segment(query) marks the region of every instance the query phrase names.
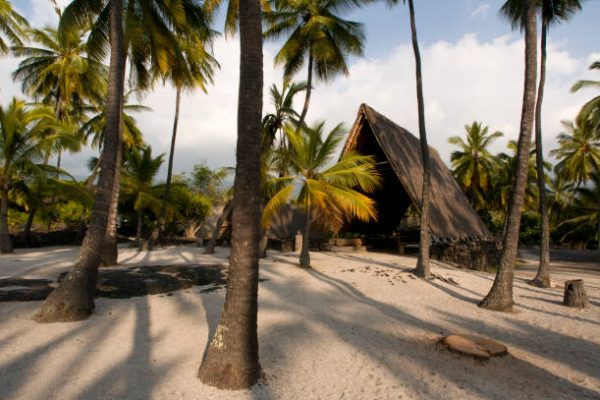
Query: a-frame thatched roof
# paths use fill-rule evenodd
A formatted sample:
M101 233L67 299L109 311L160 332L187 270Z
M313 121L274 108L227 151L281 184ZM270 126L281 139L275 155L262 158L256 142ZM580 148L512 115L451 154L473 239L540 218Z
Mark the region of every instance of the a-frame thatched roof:
M403 186L396 191L402 191L417 209L420 209L422 194L422 178L423 170L419 139L367 105L361 104L356 121L345 144L342 154L353 150L363 154L378 153L378 162L388 162L391 169L387 176L396 176L399 182L393 182L394 186L398 183ZM431 234L439 238L490 238L491 235L469 202L435 149L430 147L432 191L430 222ZM387 216L379 214L380 221ZM390 182L384 184L389 186Z

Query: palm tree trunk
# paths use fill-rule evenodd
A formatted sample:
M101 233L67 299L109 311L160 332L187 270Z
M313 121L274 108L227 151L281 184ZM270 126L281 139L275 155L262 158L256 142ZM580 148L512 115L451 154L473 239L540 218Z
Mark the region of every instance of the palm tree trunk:
M113 193L119 181L122 143L122 117L126 55L123 38L123 0L111 0L111 31L110 40L111 50L105 132L103 145L104 157L92 213L91 223L82 244L79 259L60 284L46 299L34 317L37 322L59 322L87 319L94 309L94 294L96 286L97 274L107 236L111 203L115 197Z
M2 183L0 186L0 247L0 253L3 254L12 253L13 251L12 243L10 237L8 225L8 196L9 188L7 183Z
M430 161L425 122L424 98L423 94L422 73L420 53L418 43L413 0L408 0L411 24L412 43L415 58L416 70L416 80L418 107L419 132L423 165L423 175L422 198L420 217L420 236L418 260L414 273L418 276L426 279L430 279L430 256L429 217L431 185Z
M135 246L140 250L141 250L142 246L141 246L142 230L142 214L141 210L137 212L137 225L135 242Z
M233 205L233 201L228 201L217 220L209 241L205 247L204 254L214 254L214 251L218 237L224 223L229 217L232 211Z
M31 231L34 219L36 212L37 211L35 207L31 207L29 211L28 216L25 227L24 228L24 236L25 242L28 246L30 243L31 235Z
M506 232L503 238L503 249L499 268L491 290L479 304L480 307L498 311L511 311L514 303L513 298L513 287L514 265L517 256L520 222L528 171L529 154L534 117L537 67L536 6L535 0L527 0L527 19L525 33L525 67L524 90L517 158L518 161L506 225Z
M229 280L224 308L217 329L207 349L198 372L199 379L206 384L225 389L240 389L250 387L258 381L260 374L258 347L257 326L259 261L258 254L261 197L260 193L261 129L263 81L263 69L261 7L259 0L240 0L239 12L240 20L240 43L241 51L238 111L238 123L237 160L234 190L232 225L232 242L229 272Z
M299 121L299 126L302 126L305 120L308 110L312 89L313 62L312 49L312 44L309 48L308 69L307 86L304 104L302 112Z
M550 287L550 243L549 218L547 204L545 178L543 154L542 131L542 106L546 74L546 66L547 50L546 46L548 25L548 15L543 10L542 21L541 46L540 77L537 96L535 112L535 133L536 155L537 180L539 195L539 211L541 218L541 239L539 259L540 263L536 276L530 283L533 285L548 288ZM547 7L541 7L545 10Z
M173 165L178 123L180 110L181 88L177 86L176 93L176 101L175 114L172 135L167 174L167 177L163 199L159 216L158 227L158 236L153 231L152 237L157 236L157 241L160 241L160 238L164 230L164 225L166 221L166 215L171 186ZM150 248L153 248L154 243L151 244Z
M300 265L305 268L310 268L310 263L309 242L311 219L311 213L310 206L307 205L306 210L306 217L304 230L302 234L302 245L300 257Z

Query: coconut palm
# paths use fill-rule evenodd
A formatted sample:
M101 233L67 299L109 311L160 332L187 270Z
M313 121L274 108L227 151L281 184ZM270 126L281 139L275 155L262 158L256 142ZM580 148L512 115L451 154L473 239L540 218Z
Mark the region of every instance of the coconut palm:
M143 214L145 210L150 209L157 215L161 206L159 198L155 196L155 190L153 190L154 181L163 162L164 153L154 158L152 155L152 148L148 146L142 149L135 149L128 153L124 165L124 169L122 187L123 197L132 201L134 210L137 215L137 227L136 232L135 245L141 249L142 239L142 230Z
M56 118L66 124L78 124L83 116L81 112L82 105L86 102L97 104L106 92L108 69L100 62L91 59L86 56L86 47L83 37L86 31L76 31L59 34L58 29L47 27L43 29L30 29L30 38L40 47L21 46L13 48L15 55L25 57L12 75L14 80L22 80L22 90L29 95L47 104L53 105ZM56 142L55 149L58 154L58 160L57 167L60 167L61 152L65 144ZM78 146L70 146L70 150L78 150ZM78 140L74 136L73 141L77 144Z
M599 95L586 102L580 111L577 118L577 123L579 126L590 125L596 136L600 136L600 95ZM585 88L600 88L600 81L588 80L580 80L572 87L571 91L576 92ZM595 61L590 67L590 69L595 69L600 70L600 61Z
M480 307L500 311L511 311L514 303L513 298L513 287L514 265L517 256L520 222L528 172L528 165L535 109L535 95L537 72L536 0L526 0L525 47L525 58L524 91L519 138L518 140L517 165L510 205L505 223L506 227L502 242L503 246L499 267L491 290L479 304Z
M118 192L120 174L122 131L122 112L124 89L126 55L123 31L123 0L112 0L105 10L109 20L104 28L110 27L110 33L105 33L105 38L110 38L110 60L105 132L103 146L103 162L91 216L91 221L82 244L78 262L71 269L66 277L46 299L34 317L39 322L56 322L80 320L88 318L94 308L94 295L98 268L108 237L111 206ZM63 14L63 29L70 31L64 25L83 27L92 20L92 16L105 9L103 2L89 2L74 0ZM101 25L96 24L91 33L101 31Z
M260 376L257 335L258 253L260 212L260 179L262 98L263 84L261 6L259 0L239 0L240 48L240 83L239 87L237 123L238 128L236 173L234 183L231 250L229 270L229 281L224 308L215 333L208 346L198 373L199 379L204 383L226 389L236 389L247 388L255 384Z
M308 88L305 82L290 82L284 79L281 90L274 84L271 86L270 91L272 103L275 109L273 113L266 114L263 119L263 145L264 149L270 149L274 147L275 152L278 156L273 160L277 164L276 169L283 175L287 174L288 168L286 155L288 150L287 139L283 129L286 124L291 123L297 124L300 116L293 108L293 100L295 95Z
M313 72L319 80L326 81L341 73L347 76L348 72L347 56L353 55L362 56L365 39L363 25L359 23L342 19L335 13L353 8L356 4L348 0L302 0L294 1L274 0L274 11L264 13L267 28L264 34L266 38L278 39L285 35L289 36L275 57L275 63L284 66L284 78L289 80L300 71L307 60L308 66L307 71L306 94L303 108L298 123L303 123L307 114L313 85Z
M540 248L540 264L536 276L531 283L537 286L550 287L550 253L549 249L550 243L550 236L549 217L547 207L542 141L542 107L546 74L547 42L548 28L553 24L564 22L581 9L582 0L539 0L538 5L541 15L542 25L540 50L541 54L540 65L540 77L536 101L535 120L536 164L537 168L539 199L539 211L541 218L542 238ZM519 26L522 30L526 23L524 2L520 0L509 0L501 7L501 12L510 20L514 27Z
M583 121L584 125L581 126L569 121L563 121L563 125L566 131L557 136L559 147L549 153L559 161L555 167L555 173L567 181L573 183L576 190L592 178L593 173L600 169L600 137L596 136L589 121Z
M12 246L8 229L8 207L9 193L14 183L24 176L42 176L47 170L36 161L42 161L42 155L54 138L43 134L51 127L54 120L52 110L46 107L38 107L34 108L26 106L24 101L13 98L9 106L5 107L0 106L0 198L1 202L0 225L0 253L12 253Z
M496 159L489 151L488 146L498 138L503 136L503 133L498 131L490 133L488 125L484 127L481 122L474 122L470 125L465 125L466 134L466 143L460 136L453 136L448 139L448 143L458 146L461 150L454 151L451 155L451 160L453 168L453 173L459 184L467 195L473 207L478 211L484 209L488 206L489 193L491 186L491 180L497 167Z
M560 224L567 224L574 227L566 236L584 228L592 227L596 229L597 235L598 250L600 247L600 171L596 171L591 177L592 186L588 187L582 187L576 190L577 196L573 202L572 208L576 215L575 217L565 220Z
M431 174L430 157L428 148L425 118L424 98L423 93L422 74L421 59L417 36L416 21L413 0L408 0L413 51L415 59L416 90L417 96L418 121L421 152L423 164L423 175L422 198L420 212L420 234L419 249L417 265L414 271L416 275L426 279L430 278L430 264L429 260L430 256L429 252L430 246L429 217L431 189ZM399 0L385 0L390 7L398 3ZM406 5L407 0L401 0Z
M167 172L167 176L161 209L158 216L159 224L159 231L157 232L159 236L165 222L171 184L176 140L179 116L181 96L182 90L199 88L206 93L208 83L212 83L213 76L215 69L220 67L217 61L212 54L212 42L215 32L210 29L207 23L204 29L197 29L198 35L188 39L181 44L183 51L184 57L179 60L183 63L174 65L169 72L167 78L176 87L176 95L175 114L173 126Z
M305 126L295 127L287 124L285 131L291 148L290 157L292 175L271 179L271 185L274 191L264 209L263 216L263 226L267 223L283 205L288 203L295 190L299 190L296 204L304 210L306 217L306 222L303 233L303 243L299 263L304 267L310 267L309 242L310 225L314 215L318 215L331 226L338 227L348 218L356 218L362 221L376 220L375 203L366 194L371 193L379 186L381 179L377 171L373 157L350 153L345 155L336 163L331 165L334 158L334 153L346 134L342 125L338 125L324 137L324 121L311 128Z
M0 0L0 55L6 55L9 51L10 48L6 40L14 46L20 46L23 44L22 40L26 35L26 29L28 26L27 20L14 10L11 2L4 0Z

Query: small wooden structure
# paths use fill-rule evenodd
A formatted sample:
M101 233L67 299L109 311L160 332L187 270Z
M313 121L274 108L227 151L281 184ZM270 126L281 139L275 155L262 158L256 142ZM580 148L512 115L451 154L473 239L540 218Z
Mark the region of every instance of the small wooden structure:
M569 307L579 308L583 308L588 307L589 303L585 290L584 286L584 282L581 278L576 280L570 280L565 282L565 286L563 304Z

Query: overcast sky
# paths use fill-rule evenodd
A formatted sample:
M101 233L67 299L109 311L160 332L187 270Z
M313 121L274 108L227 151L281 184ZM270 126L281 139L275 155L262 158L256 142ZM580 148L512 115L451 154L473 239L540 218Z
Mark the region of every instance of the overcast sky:
M422 54L427 128L430 142L447 162L453 147L447 144L447 137L464 134L464 125L476 120L505 133L505 138L494 144L493 151L504 151L507 140L517 137L520 116L523 76L523 46L520 31L512 32L509 24L496 13L503 1L449 0L416 0L417 25ZM355 11L345 17L365 24L366 38L365 57L351 59L350 74L327 83L317 83L312 98L307 121L325 120L330 128L342 121L350 129L360 104L366 103L414 133L418 134L414 74L414 64L406 6L400 4L392 9L380 4ZM211 167L234 166L235 159L237 90L239 70L239 41L235 38L226 40L220 37L215 44L215 54L222 67L207 95L198 91L183 95L175 163L175 172L190 171L197 162L206 161ZM545 152L556 146L555 136L561 131L561 120L573 118L583 103L597 93L589 91L573 94L568 90L576 80L584 78L600 79L600 74L586 70L593 60L600 60L600 3L596 0L585 2L583 11L566 24L553 27L550 33L547 85L543 119ZM139 101L153 110L136 116L146 139L156 154L168 151L174 111L175 91L169 87L160 87ZM49 0L12 0L34 27L57 22ZM281 69L273 67L273 57L278 49L276 43L266 43L264 51L265 79L264 113L272 111L267 89L272 83L281 83ZM10 74L18 64L18 60L4 59L0 61L0 100L4 105L14 96L21 96L20 88L11 81ZM85 163L93 151L88 149L84 153L67 156L63 165L78 177L87 175ZM305 80L306 71L302 71L296 79ZM303 99L300 94L297 98L299 108ZM69 1L59 0L64 5Z

